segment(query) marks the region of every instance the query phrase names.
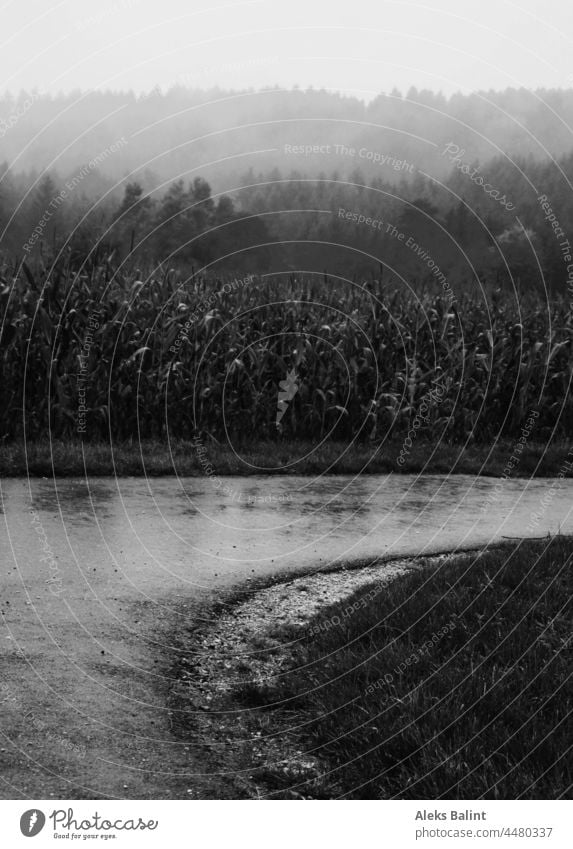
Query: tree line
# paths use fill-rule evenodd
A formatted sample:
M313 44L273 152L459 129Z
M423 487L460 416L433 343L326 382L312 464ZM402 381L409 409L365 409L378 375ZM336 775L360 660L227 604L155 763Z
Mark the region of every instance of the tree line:
M309 176L299 171L245 172L233 194L215 193L204 177L174 180L164 191L146 190L139 180L129 180L113 192L101 190L99 174L90 172L76 185L53 172L34 182L29 174L13 175L5 164L0 181L0 250L14 262L56 262L98 264L104 256L120 263L253 272L305 271L350 277L386 276L409 285L424 284L440 273L459 286L468 282L520 287L521 291L539 287L564 293L573 276L573 235L573 153L549 163L528 158L510 160L500 155L483 163L469 160L458 151L447 176L441 180L418 173L395 184L380 176L370 179L358 167L345 177L336 171Z

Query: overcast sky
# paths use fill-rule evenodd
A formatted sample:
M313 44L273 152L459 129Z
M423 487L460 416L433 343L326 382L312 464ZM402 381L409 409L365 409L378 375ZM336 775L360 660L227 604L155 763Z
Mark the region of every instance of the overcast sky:
M0 0L2 27L0 58L0 89L14 91L36 88L41 92L76 89L131 89L140 92L177 83L201 87L212 87L313 86L353 93L365 99L396 87L404 93L412 85L446 93L513 86L538 87L573 86L573 11L571 1L507 0L440 0L418 3L405 0L247 0L102 0L101 4L85 0Z

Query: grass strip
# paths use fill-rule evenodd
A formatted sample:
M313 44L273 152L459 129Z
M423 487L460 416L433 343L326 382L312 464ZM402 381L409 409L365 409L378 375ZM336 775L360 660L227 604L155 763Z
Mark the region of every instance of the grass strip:
M512 544L476 555L456 555L438 569L421 568L395 580L385 592L367 600L368 588L324 610L305 631L293 655L289 674L258 692L252 683L237 692L238 700L259 714L261 727L268 731L287 719L291 728L302 724L300 747L319 756L325 765L321 778L313 780L311 798L400 799L555 799L572 797L573 765L570 757L571 653L573 538L556 537L541 541ZM292 798L293 786L286 787L283 773L268 766L259 774L272 798Z

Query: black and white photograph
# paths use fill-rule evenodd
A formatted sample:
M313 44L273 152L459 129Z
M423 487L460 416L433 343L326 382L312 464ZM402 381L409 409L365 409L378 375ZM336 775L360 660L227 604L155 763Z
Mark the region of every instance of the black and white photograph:
M573 789L573 721L573 8L564 0L484 0L476 5L453 0L162 0L0 0L0 840L5 847L111 840L123 846L293 847L510 845L570 848ZM280 801L328 803L284 809Z

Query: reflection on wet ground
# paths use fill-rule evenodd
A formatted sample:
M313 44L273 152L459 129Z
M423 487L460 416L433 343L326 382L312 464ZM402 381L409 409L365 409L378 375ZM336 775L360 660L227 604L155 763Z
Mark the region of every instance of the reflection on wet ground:
M110 507L118 493L107 481L85 481L64 479L58 482L50 481L30 481L30 487L32 498L32 506L47 513L62 514L65 520L72 519L86 519L109 515L109 510L105 511L106 506Z
M139 579L159 593L179 582L211 586L243 577L285 569L321 566L343 559L386 554L396 556L484 544L502 536L534 536L573 529L570 511L573 481L505 481L500 488L496 479L440 476L415 477L390 475L355 478L346 476L312 479L292 476L222 479L231 495L220 493L209 478L138 478L78 480L9 480L2 485L6 531L19 552L19 563L38 558L38 540L32 536L25 510L32 503L55 547L66 544L64 558L90 568L104 569L116 561L138 586ZM552 485L555 491L550 506L533 528L530 515L540 510L541 499Z

